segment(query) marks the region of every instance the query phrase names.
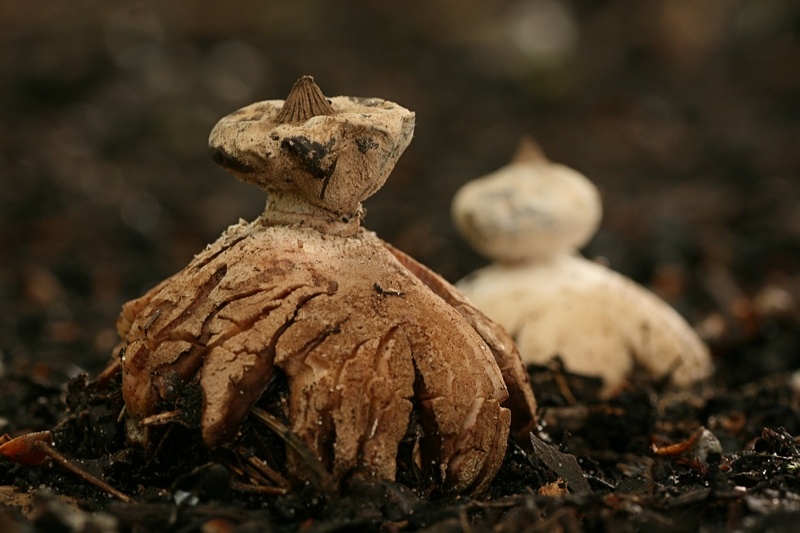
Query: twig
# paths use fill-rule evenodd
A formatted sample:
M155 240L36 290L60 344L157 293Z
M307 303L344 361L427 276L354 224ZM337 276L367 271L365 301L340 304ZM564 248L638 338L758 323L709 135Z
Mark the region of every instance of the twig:
M257 457L250 457L247 461L248 465L263 477L271 482L278 487L284 488L288 486L287 480L277 471L273 469L263 460Z
M458 517L459 525L461 529L462 533L471 533L472 529L470 526L468 517L465 509L463 508L459 510Z
M144 426L151 426L164 425L174 421L180 418L182 413L178 410L173 410L152 415L141 420L140 424Z
M32 445L47 455L53 460L85 481L114 496L125 503L132 503L132 498L114 488L105 482L86 471L70 460L62 455L46 442L38 441Z
M332 479L320 460L297 435L294 434L284 423L274 416L263 409L257 408L253 408L251 412L257 419L263 423L278 435L286 444L290 448L299 455L306 467L311 477L311 481L320 491L328 496L332 496L336 494L336 487Z
M248 484L236 481L231 481L231 488L240 492L248 492L269 495L284 495L288 492L287 488L268 486Z

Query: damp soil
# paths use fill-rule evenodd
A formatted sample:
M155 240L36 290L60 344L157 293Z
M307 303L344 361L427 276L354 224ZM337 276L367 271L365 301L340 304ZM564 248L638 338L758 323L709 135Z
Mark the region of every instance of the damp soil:
M24 532L26 527L44 531L55 525L65 531L161 531L407 531L592 531L789 530L800 516L800 385L800 374L789 371L768 374L733 387L718 378L691 391L671 391L637 372L616 397L601 400L597 380L569 374L555 361L548 366L528 368L540 405L540 426L528 437L510 441L503 465L487 493L475 498L436 492L430 478L413 466L410 449L416 427L412 420L398 459L398 482L369 482L355 475L335 491L316 481L280 490L286 441L251 414L235 444L223 453L210 454L203 447L191 413L199 413L200 403L187 394L181 421L168 423L158 448L148 453L126 444L120 416L123 407L118 373L94 380L83 374L65 383L45 374L11 370L0 381L0 405L17 407L2 414L29 430L52 429L56 450L76 464L134 499L125 503L55 463L28 467L0 458L0 484L5 500L2 520ZM772 339L796 340L800 334L797 322L777 321ZM257 407L280 417L280 382L275 382L264 396L274 399ZM273 478L251 467L253 457L276 467ZM763 340L755 338L739 347L742 354L758 349ZM748 358L724 360L743 373ZM95 529L76 529L76 520Z

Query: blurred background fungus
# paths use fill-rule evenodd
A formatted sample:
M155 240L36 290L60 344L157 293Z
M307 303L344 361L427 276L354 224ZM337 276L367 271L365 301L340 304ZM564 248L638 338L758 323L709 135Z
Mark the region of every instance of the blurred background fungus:
M67 373L102 368L117 340L113 325L121 304L178 269L231 223L258 215L265 200L255 188L236 182L207 157L207 135L218 118L256 100L283 98L299 75L312 74L326 94L376 96L392 100L417 112L416 137L383 190L367 202L367 227L454 281L485 262L459 239L450 220L449 202L461 183L507 164L522 134L534 135L552 160L580 169L602 189L605 207L603 227L586 252L653 288L712 336L733 324L744 331L759 302L797 319L800 282L800 4L793 0L497 0L431 0L419 5L393 2L300 0L291 2L180 0L165 2L36 1L6 0L0 7L0 355L7 368L46 363ZM800 347L790 344L773 366L787 365L785 354Z

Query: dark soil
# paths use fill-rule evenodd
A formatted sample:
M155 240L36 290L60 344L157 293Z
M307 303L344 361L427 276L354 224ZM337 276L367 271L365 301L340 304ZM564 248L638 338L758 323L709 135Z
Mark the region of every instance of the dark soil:
M56 451L134 499L131 504L120 501L56 463L26 467L0 458L0 531L640 531L794 531L800 516L800 69L800 8L796 2L677 2L668 0L427 2L426 9L402 10L394 3L301 1L288 3L184 1L129 5L41 6L14 0L0 7L0 349L0 435L52 429ZM369 484L355 477L336 494L315 482L282 494L267 494L242 481L247 454L272 454L272 463L282 463L282 442L251 415L235 450L213 457L200 446L192 419L169 425L170 439L152 456L126 446L116 375L96 384L117 340L114 324L120 305L180 268L228 225L257 215L265 200L257 191L230 178L209 159L207 134L218 118L256 100L283 97L298 76L309 73L328 95L355 94L388 98L417 112L417 135L384 189L368 202L367 227L454 281L484 263L459 240L449 219L448 204L459 184L506 164L522 134L533 134L550 157L586 173L604 191L604 228L584 252L648 286L681 311L713 348L716 370L711 380L692 391L674 392L637 374L611 401L598 398L598 383L553 366L529 369L540 406L540 428L510 445L502 468L487 494L475 499L438 493L401 453L400 483Z

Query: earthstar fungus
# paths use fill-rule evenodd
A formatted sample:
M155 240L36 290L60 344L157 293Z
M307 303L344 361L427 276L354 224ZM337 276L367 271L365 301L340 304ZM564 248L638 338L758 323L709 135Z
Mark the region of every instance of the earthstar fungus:
M286 99L254 103L220 120L208 139L213 159L236 177L268 191L266 210L257 220L232 225L182 270L123 308L118 324L128 439L152 447L153 427L144 422L179 408L186 391L199 387L203 401L199 430L206 447L213 450L231 444L253 405L278 373L285 375L288 391L285 416L290 430L318 456L336 481L356 472L385 479L395 479L398 447L416 410L424 433L418 443L423 463L446 490L477 492L485 488L501 465L510 429L523 430L533 422L535 403L526 372L511 339L444 280L363 228L361 202L379 189L413 135L414 113L386 100L343 97L325 98L310 76L299 79ZM291 450L287 450L290 478L304 479Z
M471 274L457 284L476 306L504 327L515 338L524 362L542 364L559 355L566 368L574 372L602 377L606 394L614 393L637 364L658 378L668 377L676 386L686 386L707 377L712 369L709 351L692 329L675 310L655 295L626 277L581 256L577 251L592 238L600 224L602 210L600 196L596 188L585 176L563 165L550 162L532 140L525 139L510 164L486 176L467 183L457 192L452 204L453 217L457 227L474 248L496 262Z

